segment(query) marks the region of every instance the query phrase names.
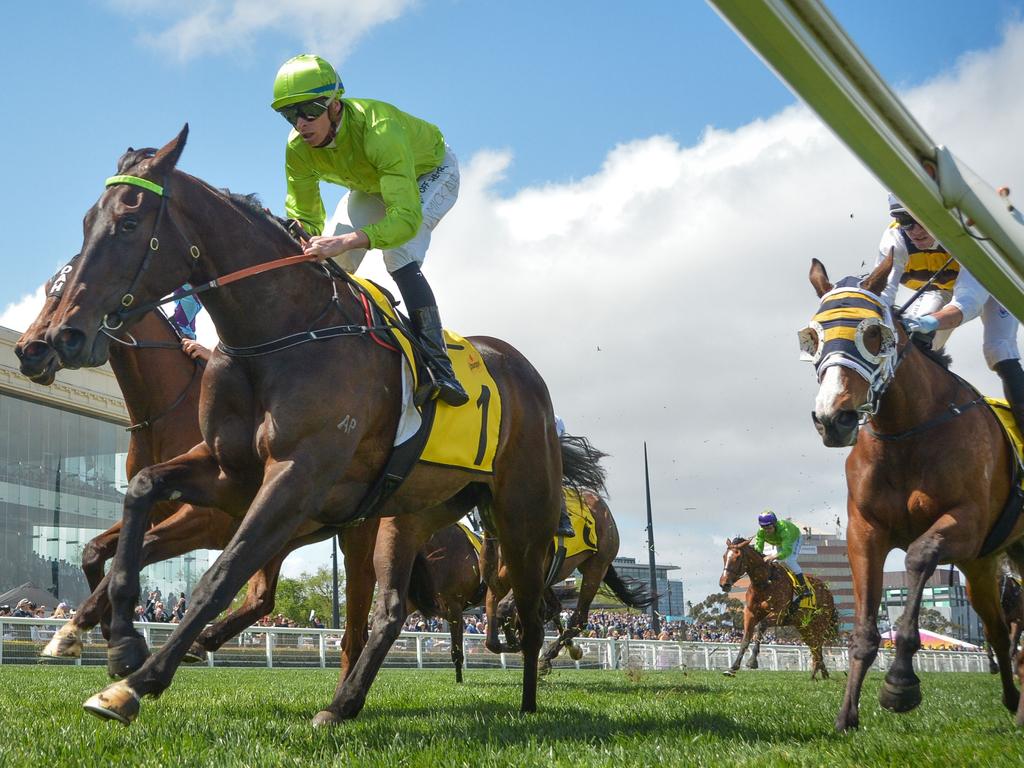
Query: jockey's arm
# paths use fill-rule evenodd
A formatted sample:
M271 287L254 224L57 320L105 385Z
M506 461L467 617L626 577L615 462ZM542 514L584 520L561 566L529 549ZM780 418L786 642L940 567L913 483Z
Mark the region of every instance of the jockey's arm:
M905 246L898 234L898 230L889 227L883 234L879 245L879 249L874 266L879 266L889 254L890 248L893 253L893 263L886 286L882 294L883 303L887 306L894 306L902 277L905 271L908 260L908 254Z
M326 213L321 197L318 178L311 167L290 145L286 150L286 179L287 189L285 207L287 217L298 220L309 235L321 235L326 219Z
M414 237L422 224L423 214L412 146L401 125L394 120L382 120L375 124L372 134L368 134L366 140L366 156L379 174L380 196L384 203L386 214L382 219L363 228L372 248L387 250L400 246Z
M763 554L764 548L764 533L762 529L759 529L754 539L753 548L758 552Z

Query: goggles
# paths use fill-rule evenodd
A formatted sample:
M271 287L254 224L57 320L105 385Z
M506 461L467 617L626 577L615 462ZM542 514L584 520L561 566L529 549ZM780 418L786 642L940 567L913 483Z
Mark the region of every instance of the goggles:
M891 214L892 217L897 223L900 228L906 230L918 225L918 222L908 213L904 211L899 211Z
M318 118L328 110L329 101L325 99L316 99L316 100L301 102L285 106L276 110L290 125L295 126L300 118L307 120L314 120Z

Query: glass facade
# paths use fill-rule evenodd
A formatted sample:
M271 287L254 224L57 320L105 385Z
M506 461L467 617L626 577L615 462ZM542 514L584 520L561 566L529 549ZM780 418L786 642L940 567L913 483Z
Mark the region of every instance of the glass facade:
M82 549L89 540L121 518L127 480L125 466L129 437L123 426L115 423L0 393L0 593L27 582L55 594L55 601L63 600L76 607L90 592L80 566ZM166 594L189 591L206 566L208 555L203 551L150 566L142 572L142 587L159 588Z

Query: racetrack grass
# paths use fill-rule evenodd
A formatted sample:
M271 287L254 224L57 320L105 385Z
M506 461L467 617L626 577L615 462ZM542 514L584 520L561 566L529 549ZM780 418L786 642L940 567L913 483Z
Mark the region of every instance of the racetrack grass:
M813 684L804 673L741 672L735 680L710 672L557 671L540 683L538 714L519 715L520 672L468 670L466 684L457 687L451 670L383 670L359 719L338 727L314 729L309 720L330 698L337 678L333 670L183 669L160 700L145 699L139 719L130 727L100 721L82 710L81 702L108 683L102 668L1 666L0 671L0 766L247 766L298 765L309 768L331 765L404 766L615 766L911 766L1020 765L1024 756L1024 734L999 702L997 678L969 673L922 673L924 703L917 711L901 715L880 710L876 697L882 675L872 672L865 685L859 732L838 736L832 728L845 683L843 673Z

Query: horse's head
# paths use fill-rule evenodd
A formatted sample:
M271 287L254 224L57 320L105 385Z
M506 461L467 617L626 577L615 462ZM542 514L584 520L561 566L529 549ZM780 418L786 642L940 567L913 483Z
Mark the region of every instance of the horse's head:
M747 558L758 553L750 547L750 540L740 536L726 540L726 550L723 556L724 566L719 585L723 592L728 592L736 581L747 572L748 563Z
M807 327L798 332L802 358L814 364L819 383L819 388L812 417L825 445L832 447L852 445L856 440L861 414L871 415L876 412L879 398L894 376L899 332L893 320L891 309L880 298L891 270L892 252L866 279L845 278L834 286L829 281L824 267L816 258L811 261L810 280L820 299L819 309Z
M55 351L45 338L69 275L75 268L78 257L77 255L44 284L44 304L37 316L16 343L14 351L20 362L20 372L37 384L48 386L53 383L56 373L61 369L61 363Z
M105 190L83 219L84 239L77 267L68 273L58 305L54 309L45 339L56 351L65 367L95 367L107 361L109 337L100 330L117 328L135 307L160 297L189 280L193 257L180 225L167 188L186 141L188 125L160 151L130 149L119 160L116 175L107 180Z

